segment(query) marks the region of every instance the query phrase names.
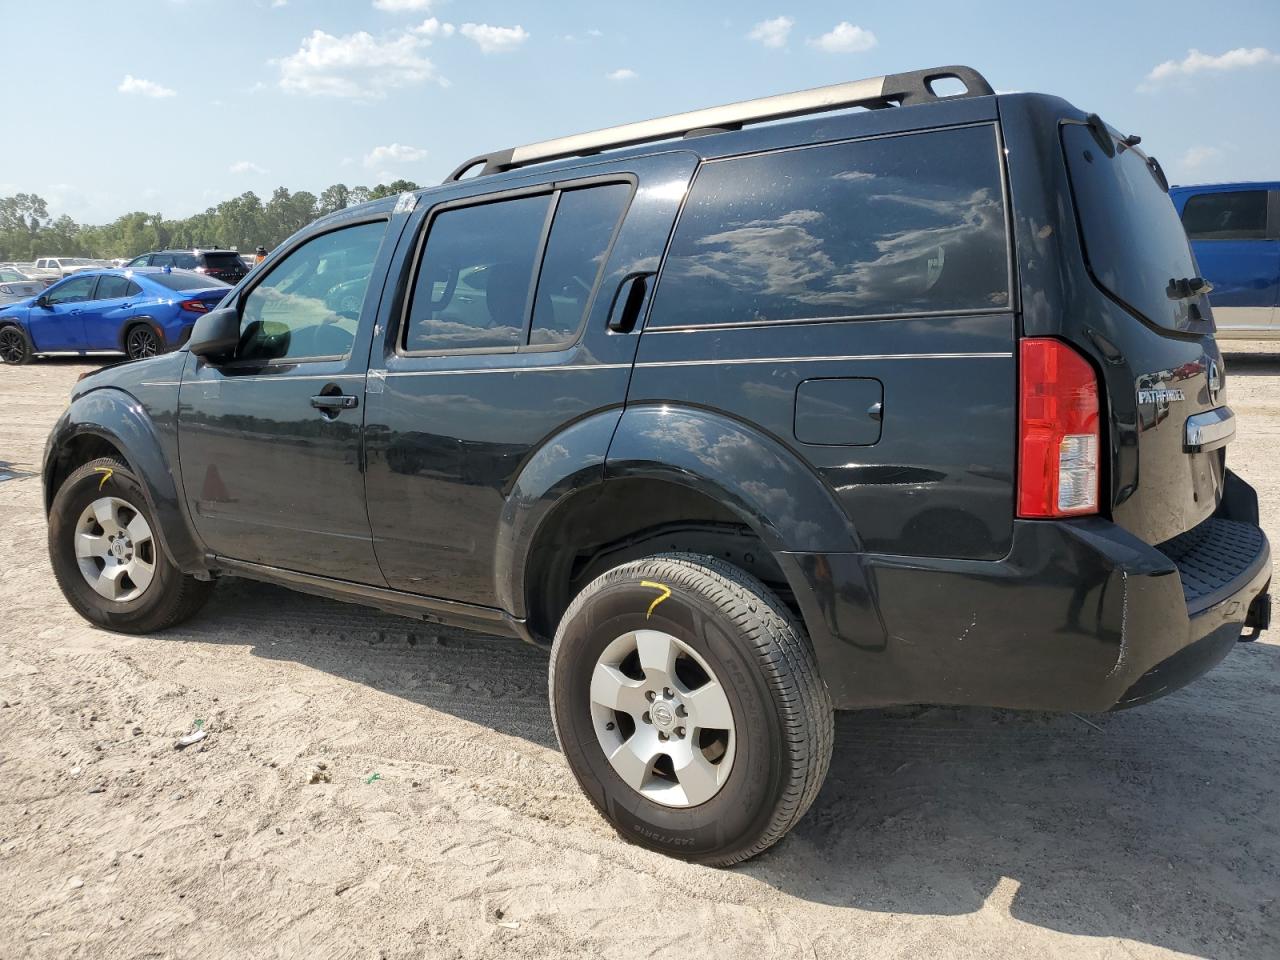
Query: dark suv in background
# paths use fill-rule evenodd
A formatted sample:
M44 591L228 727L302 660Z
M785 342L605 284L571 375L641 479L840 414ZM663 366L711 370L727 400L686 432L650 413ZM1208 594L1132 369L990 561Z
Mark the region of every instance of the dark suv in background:
M140 255L129 262L126 267L151 266L168 266L204 274L234 285L246 276L250 268L236 251L213 249L184 249L156 251Z
M248 577L548 646L552 716L568 764L597 808L631 841L704 863L736 863L774 844L811 805L832 755L832 709L924 702L1092 712L1136 705L1179 688L1268 624L1270 560L1253 489L1225 466L1235 426L1211 313L1158 163L1101 120L1049 95L999 95L972 69L951 66L751 101L501 151L466 162L443 186L340 211L298 232L197 324L186 350L86 377L50 437L43 469L52 567L70 604L93 623L130 633L162 629L196 612L221 574ZM963 94L934 93L941 80L961 82Z

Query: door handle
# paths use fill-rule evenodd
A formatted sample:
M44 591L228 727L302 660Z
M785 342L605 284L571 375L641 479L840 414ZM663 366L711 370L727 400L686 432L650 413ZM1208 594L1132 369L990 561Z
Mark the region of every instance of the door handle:
M648 288L651 273L636 273L628 276L620 283L611 306L608 321L608 330L617 333L630 332L638 321Z
M309 398L312 407L326 411L334 411L357 408L358 404L358 397L352 395L336 394L323 394Z

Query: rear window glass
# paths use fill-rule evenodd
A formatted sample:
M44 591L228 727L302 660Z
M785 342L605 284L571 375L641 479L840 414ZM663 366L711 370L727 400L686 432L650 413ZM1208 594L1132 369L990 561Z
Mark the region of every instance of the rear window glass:
M205 265L211 267L219 269L230 269L243 267L243 263L237 253L233 252L215 252L203 254Z
M1167 292L1171 280L1196 277L1197 271L1187 238L1169 195L1159 181L1145 155L1133 148L1118 149L1114 157L1108 157L1086 125L1074 123L1062 125L1062 138L1088 264L1095 281L1130 310L1156 324L1172 329L1190 329L1195 322L1188 312L1194 301L1170 299Z
M176 270L170 273L152 273L145 275L152 281L175 291L182 291L230 286L229 284L210 276Z
M1267 192L1263 190L1250 190L1200 194L1189 197L1183 209L1183 224L1187 234L1192 239L1222 240L1227 239L1261 240L1266 238Z
M1010 307L1005 215L994 127L982 126L804 148L706 163L699 172L674 236L656 293L651 325L676 326L998 310Z

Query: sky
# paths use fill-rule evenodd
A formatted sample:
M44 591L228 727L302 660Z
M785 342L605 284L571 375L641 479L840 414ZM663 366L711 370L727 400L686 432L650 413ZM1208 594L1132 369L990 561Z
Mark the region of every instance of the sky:
M82 223L103 223L133 209L184 217L251 189L264 198L277 186L318 192L334 182L369 185L403 177L424 184L439 182L462 160L485 151L695 108L882 74L955 63L974 66L1000 91L1039 91L1059 95L1126 132L1137 133L1178 184L1280 177L1280 0L1030 2L1021 0L879 3L644 0L640 3L410 0L0 0L5 149L0 154L0 196L32 191Z

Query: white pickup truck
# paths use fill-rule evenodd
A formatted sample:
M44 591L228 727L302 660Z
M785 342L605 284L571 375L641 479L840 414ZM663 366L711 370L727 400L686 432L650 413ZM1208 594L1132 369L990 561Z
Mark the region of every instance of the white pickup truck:
M98 261L77 257L45 257L36 259L30 272L39 277L59 279L81 271L101 268L102 264Z

